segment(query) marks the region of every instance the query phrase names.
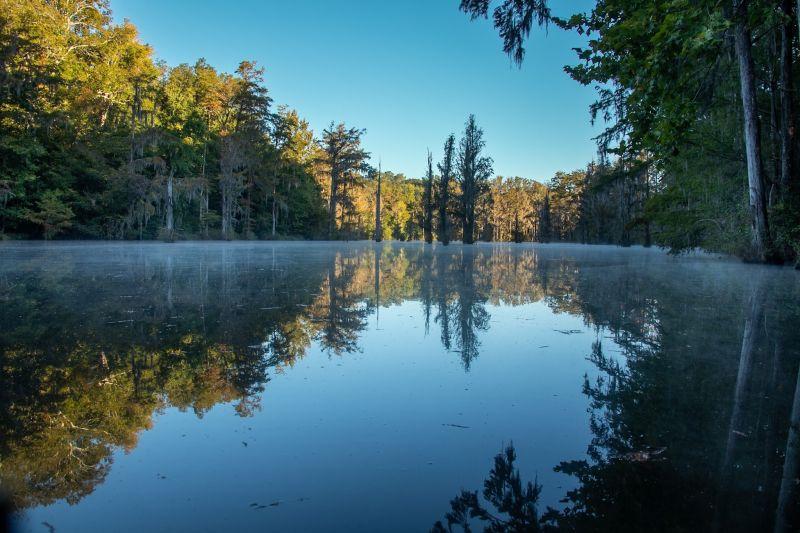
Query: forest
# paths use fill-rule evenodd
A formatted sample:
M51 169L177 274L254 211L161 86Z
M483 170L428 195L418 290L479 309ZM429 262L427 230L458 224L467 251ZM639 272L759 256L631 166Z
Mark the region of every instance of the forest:
M201 58L193 64L167 65L140 39L132 22L115 23L108 0L0 0L0 239L350 239L452 241L567 242L660 245L677 252L697 248L728 253L752 261L797 264L800 253L800 191L795 102L798 8L791 0L659 1L599 0L590 11L563 18L554 16L545 0L461 0L460 9L471 18L491 17L507 54L521 66L529 34L540 26L587 35L586 46L576 50L576 62L564 68L576 82L598 89L587 117L602 127L595 161L582 161L542 182L519 176L494 176L490 149L473 114L432 153L428 151L426 175L413 177L382 169L362 143L366 130L340 122L315 133L299 112L272 101L263 65L245 59L234 72L221 72Z

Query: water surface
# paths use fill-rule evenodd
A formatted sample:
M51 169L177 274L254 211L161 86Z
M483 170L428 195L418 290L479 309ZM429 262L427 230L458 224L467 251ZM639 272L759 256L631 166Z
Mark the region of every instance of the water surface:
M492 245L433 247L416 244L271 243L89 244L1 243L0 252L0 482L17 507L20 531L267 531L427 531L447 514L460 490L481 491L496 454L513 442L521 479L542 485L536 508L550 526L583 530L791 530L797 526L800 411L800 276L793 270L747 265L706 255L675 258L656 250L571 246Z

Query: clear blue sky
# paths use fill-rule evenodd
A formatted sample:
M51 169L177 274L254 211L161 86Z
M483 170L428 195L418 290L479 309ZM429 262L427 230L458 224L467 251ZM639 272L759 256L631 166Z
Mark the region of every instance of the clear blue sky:
M276 104L285 104L297 110L318 133L332 121L367 129L364 143L376 163L379 156L384 168L416 178L424 173L427 147L439 161L444 138L452 131L458 135L468 114L474 112L485 133L487 152L494 160L495 174L547 180L558 170L581 168L595 156L594 129L589 124L588 106L594 99L594 91L571 80L561 68L576 61L572 48L582 43L582 37L553 28L532 32L525 64L518 70L502 52L500 39L488 20L472 22L458 10L459 0L171 0L111 0L115 20L129 19L138 27L142 40L154 46L156 56L172 66L204 57L217 68L231 73L242 59L253 59L266 69L266 83ZM590 0L571 1L569 9L556 0L551 4L558 15L589 8Z

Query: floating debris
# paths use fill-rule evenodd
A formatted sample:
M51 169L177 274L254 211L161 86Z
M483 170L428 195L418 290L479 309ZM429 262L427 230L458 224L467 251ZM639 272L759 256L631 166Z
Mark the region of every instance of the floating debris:
M470 429L470 427L468 426L456 424L448 423L443 423L442 426L458 428L466 429Z

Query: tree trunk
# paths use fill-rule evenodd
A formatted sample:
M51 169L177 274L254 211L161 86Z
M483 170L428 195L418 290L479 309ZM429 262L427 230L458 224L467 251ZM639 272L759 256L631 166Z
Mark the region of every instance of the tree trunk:
M750 210L753 229L753 245L755 254L760 261L771 260L771 242L767 215L765 189L761 151L760 127L757 106L754 67L752 52L751 35L746 19L748 0L734 0L734 9L735 27L734 32L735 50L739 67L740 84L744 121L744 132L747 160Z
M337 199L338 189L338 178L332 170L331 174L330 193L328 225L328 238L333 238L336 230L336 216L338 197Z
M433 183L432 154L428 150L428 166L424 192L424 218L423 223L424 239L426 243L430 244L433 240L433 233L432 229L433 223Z
M777 201L781 170L780 138L781 132L779 117L779 106L780 92L778 82L780 67L780 32L776 29L769 37L770 42L768 58L769 66L769 83L770 111L769 116L770 124L769 131L772 137L769 144L772 150L770 157L774 166L773 170L774 182L765 184L766 199L768 208L772 207Z
M444 245L449 245L449 232L448 221L447 206L449 202L449 179L443 178L441 182L439 213L439 240Z
M382 178L381 174L380 163L379 166L377 178L376 199L375 228L375 233L374 238L376 242L382 242L382 231L381 208L381 186Z
M223 239L228 240L230 239L230 234L232 222L231 217L231 197L230 189L231 188L224 184L221 188L222 200L222 209L221 230Z
M474 230L473 224L471 218L469 214L465 214L463 221L463 231L462 240L463 244L474 244L474 238L473 234Z
M207 140L204 139L201 172L201 184L200 213L199 222L204 236L208 237L208 227L206 219L208 211L208 194L206 178L207 147L208 145Z
M791 16L792 4L791 0L782 0L782 11L786 18L780 28L781 47L780 52L780 70L779 79L781 110L781 131L780 135L781 153L780 181L782 197L786 198L786 193L790 186L793 173L795 133L794 122L794 109L792 89L792 56L793 26Z
M174 208L173 177L174 171L171 169L168 176L167 183L166 216L166 237L168 241L172 241L174 238Z
M464 211L462 219L462 244L474 244L474 194L468 177L465 176L463 186L463 209Z
M271 229L271 233L272 237L275 237L276 233L277 212L276 189L275 185L273 185L272 198L272 214Z

